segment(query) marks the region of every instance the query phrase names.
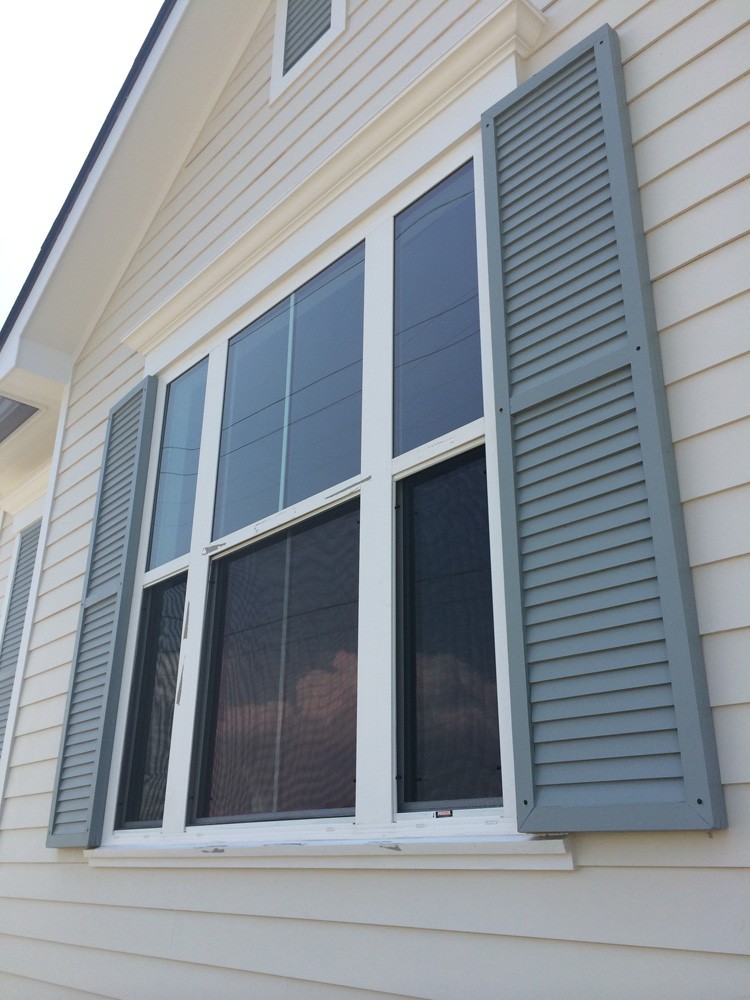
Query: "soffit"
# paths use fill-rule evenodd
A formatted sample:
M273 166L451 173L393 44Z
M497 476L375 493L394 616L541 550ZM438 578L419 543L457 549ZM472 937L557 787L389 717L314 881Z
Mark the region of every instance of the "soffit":
M117 282L183 162L197 134L271 0L247 4L246 0L223 0L219 6L199 0L178 0L152 49L124 105L59 234L0 355L0 392L5 374L21 363L22 340L73 359L90 333ZM69 374L64 365L59 378L64 381Z

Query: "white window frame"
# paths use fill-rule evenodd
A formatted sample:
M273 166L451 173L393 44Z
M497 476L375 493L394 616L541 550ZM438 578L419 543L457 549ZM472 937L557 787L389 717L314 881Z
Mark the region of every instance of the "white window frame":
M438 843L519 837L516 823L500 532L499 489L495 435L494 403L480 135L465 139L401 186L385 201L313 255L293 266L249 307L161 371L138 564L101 849L144 850L158 845L204 849L208 843L251 848L307 843L354 846L376 843ZM355 816L185 826L202 646L202 618L211 559L203 551L213 544L211 536L222 406L206 405L190 553L147 572L146 567L167 384L208 355L206 400L223 400L228 341L232 336L364 239L365 253L361 474L221 539L221 554L359 495L362 521L360 570L356 798ZM486 447L490 541L494 601L499 725L503 774L503 806L455 810L452 817L436 818L433 811L398 813L396 783L396 710L395 491L398 480L483 443ZM398 213L468 160L473 160L475 198L484 417L400 456L392 457L392 394L394 218ZM143 588L189 568L188 582L164 816L161 828L114 830L116 807Z
M277 0L276 19L275 23L270 90L270 102L272 103L292 84L309 69L309 68L344 30L346 26L346 8L347 0L331 0L331 23L329 28L300 58L288 71L284 74L284 53L285 49L288 0Z

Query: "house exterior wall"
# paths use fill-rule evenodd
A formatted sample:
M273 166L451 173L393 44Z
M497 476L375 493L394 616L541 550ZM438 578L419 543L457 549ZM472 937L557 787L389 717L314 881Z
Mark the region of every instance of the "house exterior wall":
M326 159L355 138L408 86L493 12L494 0L461 3L349 3L347 30L312 69L309 83L267 103L275 6L269 3L263 21L77 363L53 461L44 554L0 817L0 992L13 997L119 996L418 997L744 997L750 993L747 934L750 838L750 601L750 393L748 184L747 6L743 1L555 0L543 7L546 23L539 47L519 67L520 79L533 74L606 21L620 36L677 467L729 820L728 829L718 832L577 834L571 838L574 871L442 869L297 867L277 859L273 867L227 868L203 863L168 869L138 863L96 868L79 849L48 850L45 839L108 409L144 375L145 359L121 342L156 310L180 303L205 269L239 242L262 262L251 235ZM7 592L13 525L0 524L0 602ZM343 196L330 217L354 218ZM293 126L299 114L315 124L301 131ZM361 83L351 88L346 73L353 66ZM159 351L181 353L162 340Z

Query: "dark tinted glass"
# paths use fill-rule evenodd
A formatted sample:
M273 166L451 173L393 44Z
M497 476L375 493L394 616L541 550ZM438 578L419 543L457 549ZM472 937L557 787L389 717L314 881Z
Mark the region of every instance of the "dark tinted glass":
M119 825L151 826L160 824L163 816L176 683L178 669L186 587L186 574L145 590L141 615L139 647L132 692L119 806Z
M215 563L211 654L206 684L205 730L198 749L201 757L197 819L282 818L314 813L346 813L354 807L359 523L359 507L355 501Z
M466 164L397 216L395 227L394 454L400 454L482 416L482 399L473 178L472 163Z
M402 775L401 806L407 809L499 802L502 791L500 769L497 701L484 450L479 449L413 476L400 484L401 554L400 594L401 620L400 658L402 678L400 716Z
M230 341L213 536L220 537L357 474L360 468L361 379L364 261L364 247L359 245Z
M169 384L167 396L148 567L153 568L188 552L190 547L202 426L207 368L207 358Z

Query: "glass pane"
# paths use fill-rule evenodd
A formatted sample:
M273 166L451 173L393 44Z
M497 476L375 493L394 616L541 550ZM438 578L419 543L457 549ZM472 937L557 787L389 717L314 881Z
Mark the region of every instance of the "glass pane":
M230 341L213 536L217 538L358 474L360 466L361 379L364 263L364 247L359 245Z
M159 826L163 816L176 683L178 670L186 588L186 575L184 574L148 589L144 594L141 616L139 650L132 692L119 809L119 825Z
M202 426L207 368L207 358L169 384L165 412L148 568L158 566L188 552L190 547Z
M359 246L304 286L294 297L295 315L292 367L285 507L358 474L360 467L364 247Z
M354 808L359 524L358 502L352 502L217 562L214 568L213 646L208 678L206 733L203 741L198 818L282 818L320 812L341 814Z
M394 454L400 454L482 416L482 399L473 178L472 163L466 164L395 217L395 235Z
M478 449L418 474L399 485L402 545L400 662L402 671L401 750L403 765L402 803L406 808L484 804L489 800L499 801L502 793L501 779L484 449Z
M214 537L220 537L278 510L284 425L290 314L289 300L285 300L230 341L228 353L227 372L217 484Z

